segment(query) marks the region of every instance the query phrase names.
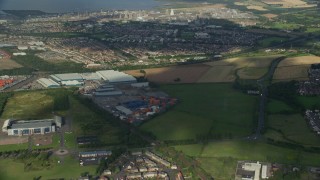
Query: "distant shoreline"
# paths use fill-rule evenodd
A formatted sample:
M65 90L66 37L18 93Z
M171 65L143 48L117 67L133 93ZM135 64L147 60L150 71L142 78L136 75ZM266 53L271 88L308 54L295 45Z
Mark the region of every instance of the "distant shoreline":
M151 10L156 9L164 5L164 4L168 4L168 1L150 0L135 0L134 4L131 0L104 1L98 0L91 0L89 4L87 0L70 0L67 2L64 0L42 0L42 4L40 4L35 0L24 0L21 4L21 1L17 0L5 0L0 10L38 10L49 14L54 13L61 13L84 12L94 12L102 10L104 11L111 10Z

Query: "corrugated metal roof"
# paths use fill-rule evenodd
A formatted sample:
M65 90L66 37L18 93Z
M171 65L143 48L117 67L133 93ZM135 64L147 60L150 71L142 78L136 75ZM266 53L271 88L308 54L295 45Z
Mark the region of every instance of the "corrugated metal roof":
M106 92L95 92L95 96L111 96L122 95L123 94L122 91L108 91Z
M11 129L17 129L30 128L34 128L49 127L52 125L52 122L25 122L27 123L22 123L12 124Z
M95 151L83 152L79 152L79 155L85 155L98 154L98 155L101 154L106 154L110 155L113 153L111 151L99 150L100 151Z
M100 92L113 91L116 89L114 88L100 88L95 90L97 91L95 92Z
M76 80L71 80L67 81L63 81L62 84L68 86L78 86L82 85L82 83Z
M81 75L83 79L88 80L99 80L102 78L98 76L97 73L81 73L83 74L79 74Z
M116 109L122 112L127 115L133 114L131 113L133 112L129 109L123 106L116 106Z
M65 74L56 74L49 76L57 80L62 81L77 80L83 80L82 76L78 73L69 73Z
M45 87L59 87L60 85L54 81L50 79L44 78L39 78L41 79L37 80L39 83Z
M122 72L111 70L105 70L103 71L97 71L97 73L102 79L106 80L111 83L124 82L135 82L136 80L133 76L126 74Z

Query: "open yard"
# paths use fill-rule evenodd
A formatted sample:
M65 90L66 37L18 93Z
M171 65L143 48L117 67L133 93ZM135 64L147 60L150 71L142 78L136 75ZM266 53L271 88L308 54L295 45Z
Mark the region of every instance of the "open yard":
M185 145L175 146L176 149L185 153L190 156L194 157L196 159L201 163L201 167L211 174L217 179L233 179L233 177L238 160L251 160L273 162L293 164L311 165L320 166L320 158L319 154L310 153L276 146L268 144L256 142L232 141L225 141L223 142L217 142L206 144Z
M194 83L198 81L198 79L210 69L210 66L199 64L197 65L186 65L167 67L161 68L143 69L146 73L146 78L150 81L163 84L178 83ZM144 75L139 71L141 70L134 70L130 71L126 71L126 73L139 77ZM181 81L175 81L178 77Z
M178 98L180 102L175 107L164 114L157 117L145 123L141 127L141 129L152 133L162 140L176 140L195 139L200 136L203 136L211 138L219 137L223 138L245 136L251 134L254 127L253 123L254 119L253 118L257 101L256 97L243 94L233 89L231 84L222 84L201 84L179 85L169 85L161 86L161 89L165 91L172 96Z
M320 63L320 57L316 56L298 56L300 57L288 58L280 62L274 74L273 80L276 81L280 81L299 80L304 80L308 78L308 72L307 72L311 64L318 63Z

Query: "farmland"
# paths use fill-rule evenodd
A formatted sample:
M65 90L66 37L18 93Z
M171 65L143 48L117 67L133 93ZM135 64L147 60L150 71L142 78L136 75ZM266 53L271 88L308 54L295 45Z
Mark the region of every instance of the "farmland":
M316 109L320 108L319 99L318 97L307 97L299 96L292 92L290 93L284 90L280 90L280 86L278 85L278 90L285 92L286 95L280 96L279 95L275 96L274 91L270 91L271 96L279 100L269 99L267 106L266 132L264 136L270 139L281 142L285 142L295 144L299 144L307 147L309 146L320 147L320 138L312 131L304 117L304 109ZM295 84L294 83L280 83L284 85L287 84ZM273 86L277 84L273 84Z
M288 164L316 165L319 166L320 164L320 157L318 154L310 153L298 150L279 147L272 145L264 143L256 142L232 141L225 141L223 142L217 142L206 144L185 145L175 146L176 149L185 153L186 154L195 158L200 162L202 167L208 172L212 174L216 179L233 179L234 171L238 160L252 160L272 162L276 162Z
M214 82L233 82L236 78L235 74L234 73L234 66L230 65L225 65L221 66L214 66L209 69L198 81L199 83Z
M230 82L234 81L236 77L236 73L242 79L257 79L264 75L268 70L268 68L272 61L278 57L280 57L276 55L272 56L264 57L243 57L227 59L219 61L211 62L205 64L212 66L212 71L211 69L205 74L200 78L198 82Z
M146 72L146 78L150 81L158 83L165 84L170 83L168 84L177 83L175 79L179 78L180 80L178 83L193 83L197 82L200 77L210 68L210 66L199 64L201 65L191 65L177 66L160 68L146 69L143 70ZM132 71L126 71L126 73L139 77L144 75L138 70L134 70Z
M320 57L314 56L298 56L300 57L288 58L280 62L275 72L273 79L275 81L280 81L299 80L304 80L308 78L308 75L307 70L309 69L310 65L316 63L320 63Z
M273 5L281 5L282 8L302 8L313 7L316 5L312 5L306 4L308 3L302 0L280 0L276 1L272 0L263 0L262 2L266 3L264 4Z
M310 66L311 65L298 65L296 66L291 66L281 67L277 67L275 72L274 74L273 81L276 82L282 81L299 80L307 80L308 78L308 70Z
M233 82L236 78L236 73L240 78L247 79L257 79L264 75L268 70L268 68L272 61L280 56L277 55L273 55L266 57L246 57L234 58L194 65L187 65L168 67L161 68L143 69L145 71L145 77L150 81L161 84L193 83L205 83L228 82ZM139 71L141 70L131 70L125 72L132 75L138 77L144 76L144 74Z
M255 106L257 102L257 98L252 96L245 95L233 89L231 84L218 84L201 84L179 85L165 85L160 87L172 96L178 98L181 102L168 112L153 119L147 122L141 126L141 129L152 133L162 140L176 140L195 139L200 137L217 138L228 138L245 136L251 134L254 127L253 122L254 120ZM166 132L162 130L166 128Z
M267 125L272 130L268 130L266 134L266 137L270 136L268 131L275 131L271 133L275 133L270 138L274 138L276 133L278 136L282 137L287 141L305 145L310 146L319 146L320 144L320 138L316 136L317 135L313 132L312 132L303 116L299 114L286 115L284 114L276 114L278 115L273 114L268 116Z

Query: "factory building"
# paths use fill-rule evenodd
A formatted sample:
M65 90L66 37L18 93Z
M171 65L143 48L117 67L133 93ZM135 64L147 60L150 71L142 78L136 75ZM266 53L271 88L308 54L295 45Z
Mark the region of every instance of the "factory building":
M110 151L100 150L102 151L93 151L83 152L79 152L79 158L87 158L102 157L111 156L112 154L112 152Z
M132 83L131 86L135 88L140 88L149 87L149 82L139 82L137 83Z
M57 128L61 128L62 124L62 120L61 117L56 116L52 119L36 120L15 120L9 119L4 122L2 129L2 131L6 133L10 136L19 136L37 134L44 134L51 133L55 132Z
M60 85L51 79L44 78L40 78L40 79L36 81L41 84L43 87L48 88L55 88L60 87Z
M109 83L132 83L136 82L136 80L133 76L126 74L122 72L111 70L106 70L102 71L98 71L96 72L99 77L104 80L108 82Z
M100 80L101 78L95 73L82 73L80 74L84 80Z
M116 109L122 113L128 116L132 114L133 112L129 109L123 106L116 106Z
M109 91L105 92L96 92L95 91L94 96L99 97L114 96L119 96L123 94L123 92L121 91Z
M60 84L60 85L67 86L73 86L82 85L84 80L82 76L78 73L69 73L67 74L58 74L50 75L50 78L54 81Z
M113 88L99 88L94 91L98 92L104 92L113 91L116 89L112 87Z

